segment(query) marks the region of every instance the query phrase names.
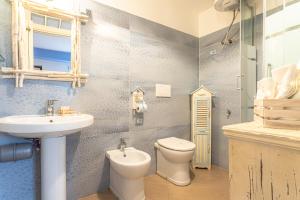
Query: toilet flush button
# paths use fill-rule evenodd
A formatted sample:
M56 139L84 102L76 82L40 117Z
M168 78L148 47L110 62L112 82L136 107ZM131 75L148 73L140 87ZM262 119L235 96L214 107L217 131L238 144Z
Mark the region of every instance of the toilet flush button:
M171 85L161 84L156 84L156 97L161 97L170 98L171 96Z

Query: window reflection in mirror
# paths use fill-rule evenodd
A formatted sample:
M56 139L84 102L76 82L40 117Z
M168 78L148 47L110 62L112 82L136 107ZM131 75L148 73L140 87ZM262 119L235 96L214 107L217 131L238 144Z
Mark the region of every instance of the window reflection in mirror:
M71 72L71 38L67 36L52 35L45 33L35 31L33 34L34 62L34 70L58 71L61 72Z
M289 64L296 64L300 61L300 57L298 52L300 51L300 16L299 12L300 8L300 0L281 0L279 1L266 1L266 6L267 10L265 22L265 57L266 67L268 67L267 71Z
M62 19L52 17L44 15L36 14L37 13L32 13L31 16L31 20L33 24L40 25L47 29L47 27L50 28L54 28L64 30L71 30L71 21L67 21Z

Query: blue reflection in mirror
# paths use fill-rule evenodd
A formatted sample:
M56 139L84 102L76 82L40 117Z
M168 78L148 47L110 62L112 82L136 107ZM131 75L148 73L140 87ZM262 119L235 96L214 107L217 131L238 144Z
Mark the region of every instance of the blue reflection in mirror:
M71 38L66 36L51 35L46 33L34 32L33 38L34 58L34 69L37 70L55 71L62 72L71 72Z

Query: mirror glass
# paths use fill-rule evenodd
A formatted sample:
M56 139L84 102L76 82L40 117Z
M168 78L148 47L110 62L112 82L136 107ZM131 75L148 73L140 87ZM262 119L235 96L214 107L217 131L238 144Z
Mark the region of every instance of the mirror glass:
M296 64L300 61L300 57L299 53L300 49L300 39L299 41L300 33L300 0L281 0L279 1L266 1L266 7L265 30L265 64L267 68L267 74L269 74L272 69L280 67L289 64Z
M54 35L41 32L33 31L33 45L34 51L33 49L34 59L34 70L59 71L60 72L71 72L71 38L68 36ZM52 24L51 25L55 26L55 22L48 22Z

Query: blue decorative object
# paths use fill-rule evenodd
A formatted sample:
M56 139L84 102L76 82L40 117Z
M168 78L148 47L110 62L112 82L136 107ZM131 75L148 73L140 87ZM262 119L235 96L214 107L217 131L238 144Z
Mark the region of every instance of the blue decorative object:
M59 62L70 62L71 58L71 53L69 52L58 51L46 49L40 48L36 48L35 46L34 51L34 58L38 58L39 59L52 61Z

